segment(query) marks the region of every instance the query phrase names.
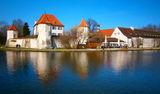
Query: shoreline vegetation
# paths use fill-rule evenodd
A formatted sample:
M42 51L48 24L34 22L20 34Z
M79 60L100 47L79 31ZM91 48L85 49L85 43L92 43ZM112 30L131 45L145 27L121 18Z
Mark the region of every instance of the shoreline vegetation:
M28 52L26 51L31 52L96 52L111 51L138 51L153 50L160 50L160 48L108 48L102 49L104 48L98 49L99 48L95 49L97 48L93 49L43 49L29 48L8 48L2 47L1 46L0 51L24 51Z

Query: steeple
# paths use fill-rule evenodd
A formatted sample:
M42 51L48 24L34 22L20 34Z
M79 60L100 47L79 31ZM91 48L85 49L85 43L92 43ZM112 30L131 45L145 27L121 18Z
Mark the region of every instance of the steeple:
M10 28L7 29L10 30L17 31L17 30L14 25L13 23L10 27Z
M89 27L85 21L83 17L82 20L80 24L79 23L79 27Z

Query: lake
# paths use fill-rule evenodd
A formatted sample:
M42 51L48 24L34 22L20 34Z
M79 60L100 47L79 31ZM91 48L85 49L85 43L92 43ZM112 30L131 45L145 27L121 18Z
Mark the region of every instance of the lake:
M104 52L20 52L4 51L0 51L0 94L160 94L160 51L126 51Z

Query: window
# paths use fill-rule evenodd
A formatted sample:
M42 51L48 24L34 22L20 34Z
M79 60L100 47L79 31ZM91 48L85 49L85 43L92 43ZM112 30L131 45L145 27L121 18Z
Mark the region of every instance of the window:
M53 36L56 36L56 33L53 33Z
M59 25L58 30L62 30L62 27L60 26Z
M56 30L56 26L53 26L53 30Z
M58 33L58 36L61 36L61 33Z
M14 38L16 38L16 34L14 34Z

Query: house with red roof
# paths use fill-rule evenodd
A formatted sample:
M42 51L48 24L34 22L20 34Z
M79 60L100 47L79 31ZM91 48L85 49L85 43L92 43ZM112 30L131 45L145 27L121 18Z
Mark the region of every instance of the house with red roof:
M152 47L156 47L160 46L160 32L152 31L141 29L135 29L133 26L129 28L119 27L117 27L114 31L111 37L115 37L116 38L124 41L124 45L127 45L129 47L141 47L145 48Z
M119 39L115 37L111 37L114 31L114 29L103 29L105 30L100 30L98 31L104 35L104 41L101 46L106 47L119 47L123 45L124 43L124 41Z
M98 33L100 37L103 37L103 42L100 43L96 42L98 41L93 38L89 38L87 43L87 47L90 48L95 48L106 47L104 48L109 47L119 47L124 44L124 41L122 40L120 40L115 37L111 37L114 31L114 29L105 29L101 30L100 27L100 25L97 25L97 35Z

